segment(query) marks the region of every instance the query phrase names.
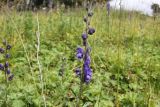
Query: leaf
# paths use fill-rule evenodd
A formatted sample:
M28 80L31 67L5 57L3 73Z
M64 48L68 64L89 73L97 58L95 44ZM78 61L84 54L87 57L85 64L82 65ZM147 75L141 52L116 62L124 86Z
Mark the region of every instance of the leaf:
M14 100L12 106L13 107L25 107L25 103L21 100Z

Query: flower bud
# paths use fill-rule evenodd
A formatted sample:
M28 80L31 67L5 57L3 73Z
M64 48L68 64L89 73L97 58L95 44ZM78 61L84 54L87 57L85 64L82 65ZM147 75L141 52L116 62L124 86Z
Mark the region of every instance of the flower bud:
M10 81L13 79L14 75L12 73L8 78L9 82Z
M93 35L95 33L95 29L93 28L89 28L88 34Z
M5 62L5 68L8 68L9 67L9 63L7 62Z
M7 60L9 57L10 59L10 54L8 52L6 55Z
M94 16L93 15L93 12L89 12L88 15L90 17Z
M7 50L9 50L11 49L11 45L7 45L6 49L7 47Z
M0 48L0 53L4 54L2 53L4 53L4 49L2 48Z
M87 39L87 34L85 33L82 34L82 39L85 40Z
M0 64L0 70L4 70L4 65L2 64Z
M9 68L6 72L9 76L10 73L10 70Z

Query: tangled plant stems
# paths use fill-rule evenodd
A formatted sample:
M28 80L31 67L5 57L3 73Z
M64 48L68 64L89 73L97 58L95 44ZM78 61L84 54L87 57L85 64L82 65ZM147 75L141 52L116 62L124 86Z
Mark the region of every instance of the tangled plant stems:
M89 84L92 77L92 69L90 67L91 60L90 55L91 49L88 43L88 38L89 36L94 34L95 33L95 29L91 27L90 26L90 22L93 15L93 13L91 9L92 5L93 4L88 2L86 9L87 13L88 14L84 17L84 21L86 25L86 27L85 31L82 35L83 47L78 47L76 51L77 51L76 56L78 60L82 62L82 66L78 67L75 71L76 75L80 77L80 88L78 101L77 106L78 107L80 106L81 97L83 92L83 85L84 83Z
M6 91L5 94L5 101L4 99L5 103L5 106L7 107L7 102L8 88L8 81L11 81L12 80L14 76L11 72L9 66L10 65L9 62L10 55L9 52L11 49L12 48L11 45L6 42L6 40L4 40L3 43L3 47L0 47L0 54L2 54L4 56L2 62L0 62L0 71L4 72L5 80L6 89L4 90Z

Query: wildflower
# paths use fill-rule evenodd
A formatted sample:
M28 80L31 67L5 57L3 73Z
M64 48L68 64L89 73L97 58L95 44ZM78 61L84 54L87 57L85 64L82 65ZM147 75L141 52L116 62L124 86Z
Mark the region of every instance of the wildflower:
M0 53L4 53L4 49L2 48L0 48Z
M14 75L12 73L8 78L9 82L10 81L13 79Z
M76 75L79 76L81 75L81 69L79 68L78 67L75 71Z
M88 34L93 35L95 33L95 29L93 28L89 28Z
M89 83L91 79L92 75L92 71L89 65L85 64L84 65L84 82Z
M10 69L7 69L6 72L9 76L10 73Z
M88 84L90 81L92 77L92 69L90 67L91 62L90 53L90 49L88 45L87 38L88 40L88 34L91 35L93 35L95 33L95 29L91 27L90 26L90 22L92 15L93 17L93 12L91 10L91 6L89 6L89 2L88 1L86 9L87 11L87 15L88 16L84 17L84 21L86 24L86 31L82 34L81 38L82 36L82 38L84 49L80 47L78 48L77 49L77 53L76 55L78 59L82 59L83 57L83 67L82 72L80 68L77 68L75 71L76 75L79 75L77 76L81 75L80 80L81 78L81 82L86 83Z
M83 49L79 47L77 49L77 55L76 55L78 59L82 59L83 57Z
M9 63L7 62L5 62L5 68L8 68L9 67Z
M85 40L87 39L87 34L85 33L82 34L82 39Z
M4 70L4 68L3 64L0 64L0 70Z
M11 45L7 45L6 49L7 47L7 50L9 50L11 49Z
M8 80L12 80L14 76L12 75L14 74L10 75L11 73L10 69L9 68L9 64L8 60L10 57L9 51L12 47L12 46L8 44L6 40L3 40L3 44L5 48L0 48L0 53L3 53L4 54L4 58L5 62L4 60L3 64L0 64L0 70L4 71L5 72L5 76L7 76Z
M10 54L7 53L6 56L7 59L10 58Z

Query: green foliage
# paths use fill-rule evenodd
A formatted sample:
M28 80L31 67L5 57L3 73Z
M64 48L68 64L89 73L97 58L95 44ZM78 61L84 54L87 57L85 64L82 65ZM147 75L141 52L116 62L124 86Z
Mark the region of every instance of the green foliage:
M153 107L159 107L160 97L160 71L160 48L159 50L160 42L160 29L158 24L160 21L158 18L154 21L152 17L148 17L135 12L131 13L123 11L122 13L121 21L119 18L118 11L111 11L111 15L109 18L105 8L97 7L91 24L96 27L96 33L89 41L90 45L92 45L92 62L91 67L93 70L93 77L90 84L84 86L84 90L81 105L85 107L111 107L115 106L126 107L144 107L148 106ZM79 79L75 76L74 71L77 62L75 58L75 51L77 44L81 44L81 34L84 29L83 16L85 14L84 9L78 8L71 10L59 10L49 13L40 12L36 13L27 12L21 13L13 12L9 14L7 13L1 13L0 20L0 35L7 38L13 46L11 60L11 71L14 73L15 77L9 84L8 95L8 103L9 107L38 107L43 105L41 94L41 85L39 81L39 74L36 57L36 49L35 44L37 43L36 39L37 23L37 14L39 16L41 40L40 51L39 55L44 78L44 90L46 101L48 107L75 107L79 89ZM2 73L0 71L0 106L3 107L5 86L4 85ZM66 58L64 77L59 76L59 71L63 62L61 58ZM31 71L22 43L24 44L31 64L32 72Z

